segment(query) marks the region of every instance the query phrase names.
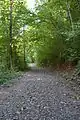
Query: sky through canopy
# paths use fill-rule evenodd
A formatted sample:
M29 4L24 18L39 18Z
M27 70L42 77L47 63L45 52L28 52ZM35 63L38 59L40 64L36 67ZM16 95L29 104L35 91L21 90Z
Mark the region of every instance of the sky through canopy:
M27 4L29 9L34 9L35 5L35 0L27 0Z

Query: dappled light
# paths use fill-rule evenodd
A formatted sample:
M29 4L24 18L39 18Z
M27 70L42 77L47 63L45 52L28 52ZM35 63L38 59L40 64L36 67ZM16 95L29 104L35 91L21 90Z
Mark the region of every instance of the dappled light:
M71 1L61 1L61 2L57 0L53 1L52 0L48 1L44 0L45 1L38 1L32 0L31 6L29 0L27 1L19 1L15 0L15 1L10 0L10 2L6 0L0 2L1 8L0 7L1 12L0 13L0 24L1 26L0 31L0 35L1 43L0 48L1 52L0 53L1 69L11 69L24 70L28 68L28 64L31 63L35 63L39 66L43 66L41 67L48 66L46 67L52 66L54 67L58 65L72 63L70 64L79 66L79 61L80 53L79 44L80 44L79 40L80 36L79 32L80 30L80 26L79 5L77 1L74 1L72 4ZM75 10L74 11L75 6L77 6ZM34 10L30 9L33 8Z

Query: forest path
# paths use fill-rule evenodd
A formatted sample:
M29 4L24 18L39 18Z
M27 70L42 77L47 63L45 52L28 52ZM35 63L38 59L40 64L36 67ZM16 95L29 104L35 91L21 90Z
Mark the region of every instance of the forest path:
M5 87L1 87L0 92L0 120L80 120L80 100L75 98L76 95L75 92L70 89L70 87L66 86L66 84L65 82L60 76L57 72L51 72L47 70L41 69L34 69L31 71L27 72L20 78L15 80L14 84L11 86Z

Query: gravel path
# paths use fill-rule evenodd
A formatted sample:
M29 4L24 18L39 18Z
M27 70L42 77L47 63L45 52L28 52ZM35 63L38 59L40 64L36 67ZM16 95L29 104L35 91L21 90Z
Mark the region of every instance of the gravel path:
M76 96L77 96L75 92L70 89L70 87L66 86L65 81L62 80L62 79L57 72L55 72L53 73L46 70L36 70L36 69L25 73L22 77L14 81L16 82L11 86L0 87L0 120L80 120L80 100L75 97Z

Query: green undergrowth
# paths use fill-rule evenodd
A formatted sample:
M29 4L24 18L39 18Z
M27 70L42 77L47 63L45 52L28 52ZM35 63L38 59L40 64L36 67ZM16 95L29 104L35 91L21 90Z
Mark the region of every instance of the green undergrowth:
M8 70L6 71L0 71L0 84L6 84L10 82L11 81L13 81L11 80L17 78L22 75L22 72L18 71L19 72L12 70L13 71Z

